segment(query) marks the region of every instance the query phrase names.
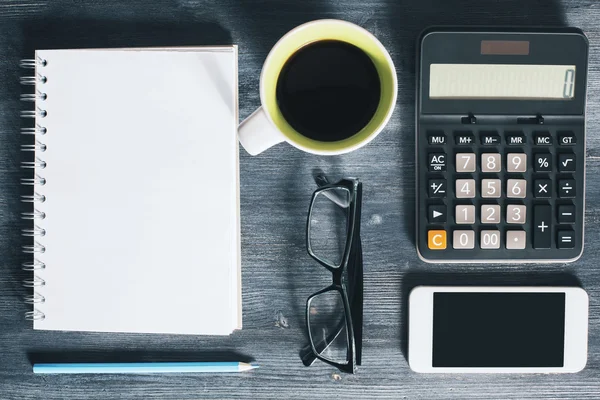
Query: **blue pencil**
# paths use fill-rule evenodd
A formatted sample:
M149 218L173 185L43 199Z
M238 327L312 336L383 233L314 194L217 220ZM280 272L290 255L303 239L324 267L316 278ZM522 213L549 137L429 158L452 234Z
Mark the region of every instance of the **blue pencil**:
M33 372L36 374L142 374L165 373L233 373L242 372L258 368L258 365L254 364L238 362L143 362L141 363L43 363L33 365Z

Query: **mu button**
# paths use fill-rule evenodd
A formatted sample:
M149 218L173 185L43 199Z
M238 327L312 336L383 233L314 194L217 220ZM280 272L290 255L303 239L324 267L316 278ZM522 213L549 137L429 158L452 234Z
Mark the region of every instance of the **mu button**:
M442 250L446 249L447 243L447 236L445 230L428 230L428 245L429 249L434 250Z

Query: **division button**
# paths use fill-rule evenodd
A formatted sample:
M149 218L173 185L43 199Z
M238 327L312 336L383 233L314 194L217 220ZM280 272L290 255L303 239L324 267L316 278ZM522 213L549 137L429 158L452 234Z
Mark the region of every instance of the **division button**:
M557 247L560 249L565 249L574 248L575 246L575 232L572 230L562 230L558 231L557 243Z
M561 223L575 223L576 218L575 213L575 206L573 205L559 205L558 208L558 222Z
M537 249L549 249L551 246L551 228L552 220L551 205L536 205L533 210L534 214L533 227L533 247Z
M506 249L525 249L526 245L526 232L518 230L509 230L506 234Z
M562 179L558 181L558 194L560 198L574 198L575 196L576 191L575 186L575 180L573 179Z

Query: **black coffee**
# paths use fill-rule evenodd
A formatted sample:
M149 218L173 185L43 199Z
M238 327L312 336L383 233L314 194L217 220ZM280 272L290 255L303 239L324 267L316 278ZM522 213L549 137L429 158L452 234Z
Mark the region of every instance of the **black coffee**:
M329 142L342 140L352 136L366 126L376 112L380 101L381 87L377 70L370 57L356 46L338 40L326 40L307 45L296 52L285 64L278 79L276 94L278 105L284 117L293 128L304 136L315 140Z

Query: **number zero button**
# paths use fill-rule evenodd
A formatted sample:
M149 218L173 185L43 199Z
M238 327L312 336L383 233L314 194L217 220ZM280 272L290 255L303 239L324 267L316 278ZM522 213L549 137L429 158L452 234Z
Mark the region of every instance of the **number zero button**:
M475 241L475 234L473 230L457 230L453 232L453 249L474 249Z

